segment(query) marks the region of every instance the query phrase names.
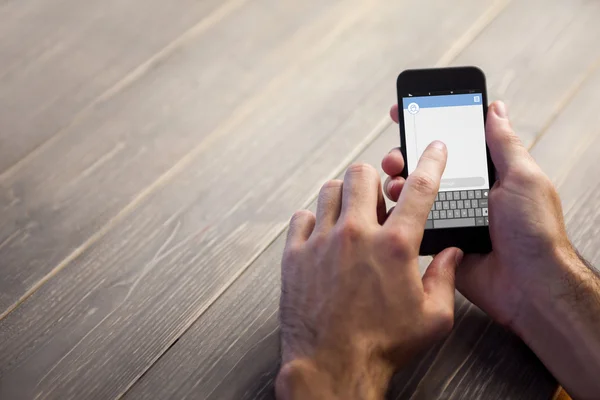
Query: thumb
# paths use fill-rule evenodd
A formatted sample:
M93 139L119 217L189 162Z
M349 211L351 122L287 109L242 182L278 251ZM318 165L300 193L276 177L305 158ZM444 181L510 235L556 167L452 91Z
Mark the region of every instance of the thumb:
M529 156L519 137L514 132L508 118L505 104L500 101L495 101L490 105L487 116L486 125L486 140L490 151L491 157L497 170L499 178L502 179L506 174L509 168L517 163L524 158L528 160Z
M425 293L437 303L441 305L447 306L453 309L454 305L455 291L455 275L457 267L461 262L463 257L463 251L457 248L447 248L436 256L428 267L422 279L424 289Z
M461 294L501 324L505 324L506 320L505 313L498 306L502 303L511 303L505 292L507 288L501 288L500 291L503 300L498 303L498 284L502 282L502 277L498 276L499 268L493 253L487 254L470 254L464 257L464 260L456 272L456 287Z

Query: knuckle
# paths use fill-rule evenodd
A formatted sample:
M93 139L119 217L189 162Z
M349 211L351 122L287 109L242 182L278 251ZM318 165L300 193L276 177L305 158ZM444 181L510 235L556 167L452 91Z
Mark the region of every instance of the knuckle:
M505 143L507 145L511 147L523 147L522 141L521 141L520 137L516 134L508 122L507 121L507 125L504 129L504 134L502 135L502 139Z
M536 181L536 175L534 171L528 165L518 164L511 167L507 172L506 178L513 182L517 184L523 185L527 185Z
M437 192L438 185L436 181L430 176L422 173L416 174L413 173L408 179L413 189L418 193L424 195L431 195Z
M324 233L314 233L309 240L313 247L318 250L326 247L328 243L328 235Z
M343 184L343 181L338 179L333 179L335 180L330 180L325 182L322 187L321 190L322 191L332 190L336 190L341 188Z
M504 119L499 121L499 125L496 125L489 133L493 135L495 139L505 145L522 147L522 142L519 136L515 132L511 123L508 119Z
M347 218L339 223L335 232L336 237L344 241L354 242L362 236L362 228L358 222L351 218Z
M314 219L315 219L315 216L311 211L303 209L304 210L298 210L294 212L290 220L290 225L291 225L299 221Z
M372 176L376 175L378 178L379 176L375 168L371 165L367 163L360 162L358 163L354 163L349 166L347 170L347 174L354 175L361 175Z
M508 179L518 185L523 186L532 186L540 188L552 188L553 185L549 179L535 164L529 163L522 163L524 164L516 165L507 172L507 179Z
M385 231L384 237L381 241L385 247L386 253L394 255L396 257L401 257L409 255L409 251L412 240L409 230L400 227L389 231Z

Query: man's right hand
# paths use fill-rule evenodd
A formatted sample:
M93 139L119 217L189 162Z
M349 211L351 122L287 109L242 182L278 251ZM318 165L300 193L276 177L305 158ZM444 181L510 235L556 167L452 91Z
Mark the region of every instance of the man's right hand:
M468 298L500 323L511 326L518 317L523 299L538 287L546 289L547 283L541 282L547 274L540 272L573 252L565 230L559 197L552 183L535 162L512 129L503 103L497 102L490 105L486 125L486 138L497 172L497 182L489 193L490 231L494 252L484 255L468 255L464 260L457 277L457 288ZM402 179L397 177L404 167L399 150L395 149L383 159L382 166L389 177L385 191L394 202L397 198ZM397 121L397 107L392 107L391 116Z
M594 376L600 376L600 332L600 323L597 318L580 323L591 310L600 314L600 278L582 262L567 237L559 196L551 181L534 161L512 129L503 103L495 102L489 106L486 125L486 140L497 171L497 181L489 193L489 222L493 251L486 255L466 255L461 266L457 269L456 284L458 290L498 322L511 328L532 348L572 395L580 394L587 399L591 393L600 399L600 386ZM399 149L394 149L383 160L382 167L389 176L383 188L390 199L395 201L402 190L404 180L399 176L405 166ZM580 338L571 333L565 334L564 324L572 324L572 329L580 329ZM585 308L572 303L577 296L585 300ZM398 109L395 105L390 112L393 119L398 123ZM587 341L587 346L576 342Z

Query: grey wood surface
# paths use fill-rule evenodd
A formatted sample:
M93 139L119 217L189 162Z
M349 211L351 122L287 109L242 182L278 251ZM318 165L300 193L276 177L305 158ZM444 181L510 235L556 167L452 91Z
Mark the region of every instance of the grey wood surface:
M117 395L126 390L181 334L280 232L293 210L305 203L308 193L315 192L321 183L369 140L368 132L376 128L395 93L392 83L397 71L412 65L431 65L455 50L454 43L482 15L481 30L499 6L465 1L465 8L441 7L447 23L433 36L431 27L425 24L436 1L424 2L403 14L406 3L389 4L346 1L308 23L303 21L310 33L300 33L296 49L283 57L289 64L257 92L232 110L219 107L221 122L181 160L125 206L124 210L58 264L44 283L0 322L0 352L7 363L0 368L2 393L20 398L42 393L51 396L68 391L77 397ZM172 136L184 127L186 135L197 132L204 116L195 114L180 100L181 92L171 88L174 71L169 70L146 87L140 81L126 92L137 101L106 105L116 113L90 119L90 127L100 120L109 127L116 122L156 117L153 134L137 142L146 146L160 139L154 154L170 154L169 143L185 140ZM139 159L124 159L132 164L128 181L120 181L128 172L118 164L105 169L107 175L100 181L100 167L93 183L105 183L113 192L96 193L76 192L94 205L118 198L118 193L145 177ZM163 87L170 92L177 118L154 111L152 107L121 111L129 104L138 105L156 99L148 94ZM389 34L399 23L423 41L423 52L411 52L411 38ZM72 167L77 158L101 144L83 142L86 152L78 148L64 170L77 174L81 169ZM80 210L72 204L64 210L68 214L96 212L83 202ZM57 246L68 242L54 231L39 236L56 241ZM272 12L268 2L252 4L257 14ZM89 135L107 141L111 136L102 132ZM161 164L157 156L146 158L148 164ZM196 109L207 102L195 96ZM36 385L22 385L22 376ZM64 195L67 201L75 200L74 195ZM181 69L194 69L182 62ZM21 253L26 258L31 245ZM73 221L90 221L81 216ZM73 236L85 236L81 229ZM10 254L18 253L10 245Z
M286 2L274 7L271 1L260 0L245 3L228 14L216 11L217 17L206 16L213 24L170 51L131 83L119 86L109 101L101 102L30 159L0 178L4 195L0 200L6 215L0 229L0 240L11 238L9 245L0 250L4 263L4 287L0 295L0 316L79 255L117 222L137 208L138 204L188 166L193 159L201 158L202 164L195 167L205 170L234 144L239 136L249 134L238 127L252 118L252 113L269 102L279 86L291 78L297 78L299 65L315 63L312 74L327 64L316 62L331 43L353 26L358 10L351 3L310 1L304 2ZM319 39L323 39L321 46L310 46ZM227 173L227 163L223 161L222 173ZM268 30L256 29L262 25L269 26Z
M283 168L298 164L315 147L323 158L339 137L348 146L337 153L342 157L380 121L382 111L394 96L393 80L398 71L407 67L432 64L450 57L465 46L461 36L483 13L484 17L464 39L469 40L502 8L503 2L487 4L468 0L460 8L430 0L404 13L405 3L338 1L277 2L262 0L246 3L193 40L188 40L131 84L116 92L111 99L97 106L35 156L0 178L3 194L0 201L7 214L0 228L0 240L9 242L0 251L4 264L4 287L0 295L0 317L6 313L89 247L154 193L188 167L211 175L200 178L200 187L209 192L216 171L235 180L237 176L231 164L232 157L250 163L260 159L280 142L293 147L299 142L298 151ZM426 23L435 5L445 16L446 23L433 32ZM411 32L410 36L390 35L399 25ZM250 179L259 179L270 169L266 165ZM282 164L273 154L268 160L276 165ZM194 194L183 196L181 207L191 198ZM420 41L419 51L413 51L415 39ZM255 151L258 141L264 141L265 146ZM329 157L334 166L341 158Z
M600 10L600 3L592 1L573 2L536 0L514 1L498 16L496 21L481 33L455 60L453 64L460 65L477 64L486 72L490 100L502 99L509 105L513 125L526 145L530 146L545 130L578 90L600 58L600 29L596 23Z
M283 233L224 294L216 301L163 357L138 382L126 395L129 399L174 398L230 399L273 398L272 385L278 364L279 352L278 324L276 315L279 296L279 264L285 237ZM457 302L455 327L450 337L396 376L388 398L419 399L450 398L549 399L556 387L556 383L530 351L510 333L495 325L478 309L459 296ZM376 164L389 149L398 143L398 128L391 126L356 159ZM429 260L424 258L424 267ZM314 209L314 202L309 208Z
M279 262L286 235L281 235L254 263L223 297L219 299L128 393L129 398L153 398L155 394L167 398L273 398L272 387L278 364L278 328L276 315L279 292ZM494 324L478 309L459 296L456 305L456 327L450 336L395 377L388 397L398 399L464 398L499 399L548 399L553 393L553 379L549 373L540 373L543 367L518 338ZM565 207L567 225L576 246L590 262L597 264L600 260L597 200L600 190L597 162L600 156L600 114L596 113L600 100L600 69L592 69L590 75L582 84L582 88L566 106L559 118L552 123L532 149L532 154L557 185ZM391 126L357 159L376 164L385 152L397 143L397 129ZM217 342L207 342L207 338L217 337L219 331L224 333Z
M531 153L559 188L568 231L570 238L576 245L581 254L596 267L600 267L600 231L598 206L600 191L599 165L600 155L600 114L597 109L600 102L600 62L594 66L588 79L583 82L581 89L535 146Z
M278 342L276 316L276 301L278 297L278 265L284 239L280 237L231 288L228 292L213 305L130 392L130 398L151 398L155 393L176 398L238 398L271 397L272 381L277 370ZM451 337L439 348L434 349L396 377L389 398L523 398L549 398L553 391L553 378L547 373L539 373L540 364L517 338L489 321L480 311L460 297L457 303L457 326ZM511 104L511 116L525 143L531 145L538 140L532 152L542 166L559 184L561 193L582 193L600 183L588 181L574 190L566 186L563 182L580 179L581 175L572 171L572 167L581 163L595 169L600 143L585 149L590 153L582 158L574 151L598 136L597 112L599 79L596 63L598 54L586 54L586 62L571 77L571 81L563 80L568 61L553 67L560 83L542 88L536 80L536 67L541 68L550 58L538 57L539 67L520 62L529 52L531 44L517 50L517 54L500 53L498 58L517 60L516 67L509 64L503 67L512 73L510 84L504 78L488 72L492 94L503 95ZM397 131L393 129L367 149L366 161L376 164L386 150L397 143ZM502 14L480 37L491 47L486 32L507 32L514 23L514 16L521 3L507 9L508 19ZM513 90L512 95L508 88L533 80L535 90ZM573 236L577 246L592 243L596 245L598 240L587 232L585 241ZM514 34L512 42L497 41L508 49L514 49L522 38ZM228 332L221 342L207 344L206 339L214 336L216 332ZM559 52L539 36L536 45L548 45L543 54ZM538 112L530 119L523 110L533 113L532 104L539 104ZM583 13L576 17L569 16L569 24L590 16ZM242 319L246 321L241 327L230 325L230 321ZM575 33L582 41L589 31L581 30ZM221 319L226 310L239 316ZM578 51L580 60L588 47L582 46ZM565 121L578 120L572 127L565 126ZM543 31L547 40L556 41L555 37ZM592 253L584 249L583 253L595 261ZM224 357L220 348L229 348ZM213 358L215 353L219 355L217 362ZM557 30L563 34L564 25ZM578 147L564 146L565 142ZM522 71L515 68L523 64ZM463 52L469 54L470 46ZM569 177L559 178L559 173ZM555 121L558 112L561 118Z
M241 398L270 397L278 350L276 312L281 234L293 210L309 205L323 181L339 174L355 157L375 163L397 142L397 130L384 115L394 98L396 73L408 67L477 64L487 72L491 97L508 100L516 129L560 188L571 235L587 257L598 262L596 229L583 222L598 219L594 201L600 190L594 174L599 153L597 104L600 25L600 3L587 1L411 1L309 0L304 2L260 0L146 2L141 7L138 0L100 2L37 1L0 2L0 398ZM389 398L507 398L546 398L556 384L527 348L509 333L490 323L483 313L459 297L456 328L452 335L395 377Z
M178 0L168 1L148 0L144 2L113 0L99 2L70 0L33 0L29 1L0 1L0 119L2 126L0 133L0 174L6 173L16 164L21 163L47 141L62 136L68 128L99 105L143 75L146 69L156 64L180 44L205 30L219 20L218 16L229 14L243 4L244 0L223 2L216 0Z

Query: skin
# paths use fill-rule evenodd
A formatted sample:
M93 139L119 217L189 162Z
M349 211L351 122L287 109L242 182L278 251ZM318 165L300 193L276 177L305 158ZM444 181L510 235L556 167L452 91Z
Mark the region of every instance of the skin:
M373 167L362 164L350 166L342 181L327 181L319 195L316 216L304 209L292 217L282 264L282 290L280 312L282 339L282 366L276 382L277 397L281 399L344 398L363 399L382 399L392 374L433 343L448 334L453 325L454 287L499 323L511 329L526 342L574 398L600 398L600 278L579 256L567 238L559 197L551 182L536 164L511 128L504 104L497 102L490 105L486 128L486 138L499 178L490 192L490 230L494 251L485 255L463 255L459 249L449 248L437 255L422 278L418 269L418 252L427 216L436 195L447 158L445 146L439 142L432 143L423 154L415 171L405 180L399 176L405 165L399 150L394 148L382 161L382 168L389 175L383 188L387 196L398 204L387 216L378 174ZM390 114L397 123L398 107L393 106Z

